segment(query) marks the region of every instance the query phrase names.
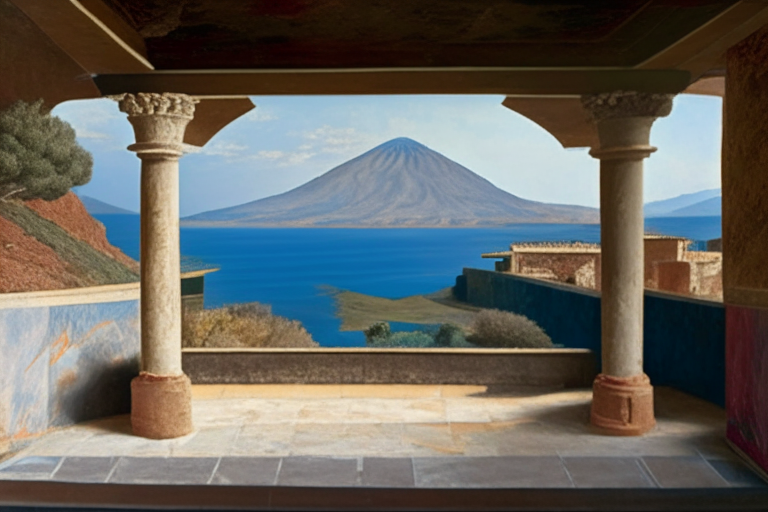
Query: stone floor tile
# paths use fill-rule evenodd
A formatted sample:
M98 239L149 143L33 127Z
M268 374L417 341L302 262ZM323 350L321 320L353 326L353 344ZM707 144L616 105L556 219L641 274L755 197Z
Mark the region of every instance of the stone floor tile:
M475 396L480 396L487 392L488 386L462 385L442 385L440 388L440 396L444 398L466 397Z
M738 487L767 487L768 483L764 480L744 463L738 460L723 460L713 459L707 461L731 486Z
M282 461L277 480L278 485L289 486L312 486L345 487L358 485L358 462L356 458L331 458L309 457L285 457Z
M209 400L221 398L227 386L216 384L212 384L210 385L192 385L192 400Z
M401 399L426 398L439 398L441 395L441 386L435 385L420 385L388 384L372 385L345 385L341 386L341 396L345 398L378 398Z
M241 429L241 427L213 427L215 428L200 429L195 434L184 441L171 445L171 456L178 457L201 457L205 456L216 457L227 455L232 451L236 437Z
M319 400L307 401L304 406L300 409L296 421L298 423L341 423L347 420L349 409L351 404L348 400L340 399L328 399L326 400Z
M726 441L721 428L715 433L707 435L686 436L686 441L695 448L700 455L707 460L718 459L732 460L738 457Z
M441 399L369 399L353 401L350 403L347 421L358 423L442 423L447 422L445 410L445 401Z
M606 436L591 432L589 425L584 425L583 431L579 433L571 432L567 435L561 435L559 439L553 440L552 444L556 445L558 453L564 457L615 456L637 457L650 456L670 457L685 456L698 456L695 446L688 443L685 439L678 436L665 436L652 433L636 437Z
M412 487L415 485L412 458L367 457L366 457L363 460L363 467L361 479L362 485L366 486L385 487Z
M563 462L576 488L630 488L655 487L655 485L643 469L636 458L618 457L564 457Z
M9 478L15 475L23 475L26 477L49 478L61 461L61 457L49 456L27 456L25 457L13 459L5 463L0 471L0 478Z
M77 453L81 443L87 440L100 431L86 428L82 425L77 425L66 429L55 430L44 435L39 438L34 440L28 445L22 449L21 454L28 456L65 456L71 453Z
M416 487L435 488L458 487L511 488L573 487L559 457L444 457L442 458L413 458Z
M283 384L257 384L253 385L230 385L224 386L223 398L299 398L303 399L316 398L340 398L342 395L342 386L333 384L325 385L305 385Z
M149 457L123 457L119 461L108 483L137 484L177 484L200 485L206 484L211 477L218 461L218 458L171 458Z
M664 488L729 487L727 481L718 473L702 458L697 456L685 457L674 457L648 456L643 458L644 463L657 483Z
M277 457L222 457L210 483L218 485L237 485L262 486L275 485L281 458Z
M541 424L529 418L524 418L515 421L482 423L451 423L451 429L456 443L464 447L463 453L468 456L557 456L557 436L543 431Z
M93 436L80 444L77 450L73 451L71 455L84 455L98 457L113 457L128 456L151 457L166 457L170 455L173 446L184 442L192 436L168 440L152 440L139 437L129 434L100 434Z
M75 482L102 483L106 481L119 459L115 457L66 457L58 469L52 477L53 480Z
M285 456L291 453L292 440L295 432L295 427L294 423L276 424L257 423L242 427L232 447L230 454L234 456L258 456L262 457L277 456Z
M446 415L447 422L474 423L487 423L491 422L491 417L489 413L487 405L488 401L481 398L457 398L445 401Z
M457 442L453 435L450 424L438 423L432 424L404 424L403 429L403 442L406 448L415 456L461 455L464 451L465 446L460 440Z
M401 424L347 424L297 424L294 436L291 441L291 455L312 455L316 456L353 457L382 454L397 455L405 455L407 451L403 441L403 429Z

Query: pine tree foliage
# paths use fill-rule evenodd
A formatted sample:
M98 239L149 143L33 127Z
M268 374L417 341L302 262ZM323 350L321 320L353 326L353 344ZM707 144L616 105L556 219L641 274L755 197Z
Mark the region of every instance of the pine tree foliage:
M42 99L30 104L19 101L0 113L0 198L12 197L26 200L40 198L49 201L57 199L67 193L71 187L83 185L91 180L93 162L91 154L77 143L74 129L66 122L44 111Z

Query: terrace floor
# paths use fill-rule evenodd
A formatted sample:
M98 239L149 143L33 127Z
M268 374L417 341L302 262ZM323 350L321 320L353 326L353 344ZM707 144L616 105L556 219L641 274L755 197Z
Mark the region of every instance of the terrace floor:
M540 492L567 489L629 489L649 498L689 496L714 506L719 496L736 507L768 506L768 486L731 451L724 441L725 413L718 407L670 388L656 388L657 428L642 437L607 437L592 432L588 423L591 389L490 389L484 386L318 385L214 385L193 387L196 432L179 440L153 441L131 436L129 416L111 417L58 430L41 437L0 465L0 506L8 495L18 496L15 503L31 503L23 495L44 482L54 496L62 481L87 485L89 499L108 489L125 489L124 485L163 488L196 489L180 497L179 507L202 490L239 489L223 501L202 501L222 505L248 488L294 490L334 490L337 499L341 489L374 490L525 490L540 493L541 499L559 496ZM459 507L461 500L431 494L445 508ZM142 505L126 494L120 504ZM264 507L279 507L273 492ZM78 485L70 485L67 496L77 496ZM494 508L488 502L473 502L480 508ZM695 488L705 489L710 495L696 494Z

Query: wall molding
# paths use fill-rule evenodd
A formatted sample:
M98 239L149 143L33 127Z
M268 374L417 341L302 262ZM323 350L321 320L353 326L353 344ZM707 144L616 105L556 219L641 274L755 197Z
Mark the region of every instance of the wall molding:
M724 289L724 303L731 306L739 306L759 308L768 308L768 290L764 289L740 287L728 287Z
M0 293L0 310L28 308L116 302L139 300L140 296L140 282L78 288L71 289L10 293Z

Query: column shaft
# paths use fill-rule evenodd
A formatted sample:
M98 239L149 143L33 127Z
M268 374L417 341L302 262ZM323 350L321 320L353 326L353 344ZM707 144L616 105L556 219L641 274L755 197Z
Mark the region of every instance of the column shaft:
M179 227L179 178L178 157L149 155L141 155L141 318L142 340L142 371L158 375L182 375L181 360L181 305Z
M611 159L600 162L602 294L602 372L619 377L630 377L643 373L643 320L644 258L643 181L643 160Z

